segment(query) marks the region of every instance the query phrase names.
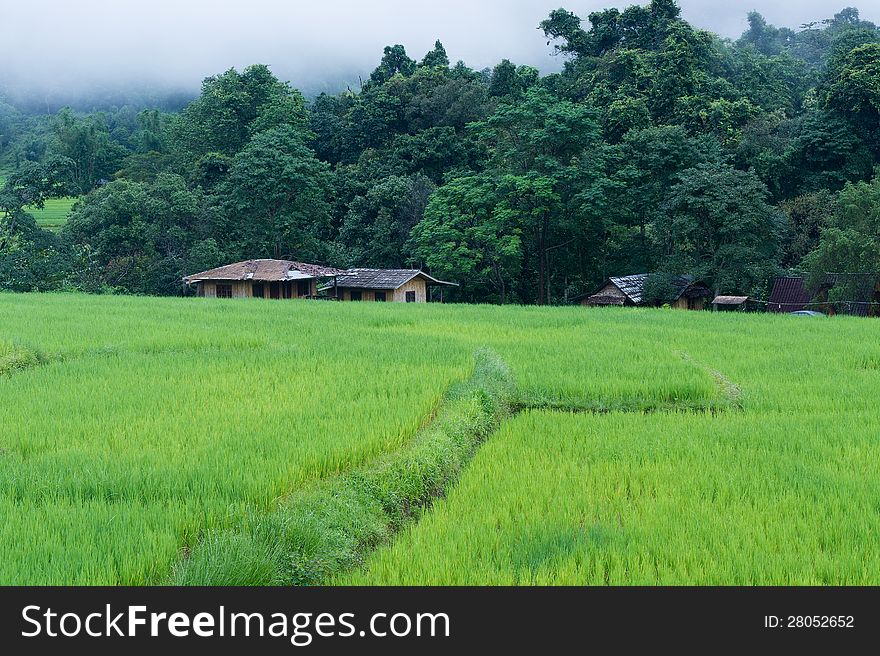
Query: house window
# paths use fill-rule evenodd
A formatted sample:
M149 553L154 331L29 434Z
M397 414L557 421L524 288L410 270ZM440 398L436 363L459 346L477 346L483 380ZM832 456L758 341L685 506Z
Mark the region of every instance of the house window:
M232 298L232 284L216 284L216 298Z
M377 291L376 293L375 291L375 301L380 302L385 302L386 300L386 292L381 292Z
M362 299L362 292L360 291L356 291L352 290L350 293L350 297L351 301L361 301Z
M254 283L252 287L252 293L253 297L258 298L264 298L264 287L263 283Z
M297 284L297 296L302 297L310 295L310 280L300 280Z
M405 300L407 303L416 302L416 292L414 291L406 291L405 294Z

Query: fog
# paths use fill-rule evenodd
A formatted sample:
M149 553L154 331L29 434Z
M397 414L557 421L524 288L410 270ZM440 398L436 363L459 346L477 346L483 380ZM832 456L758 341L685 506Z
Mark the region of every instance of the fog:
M306 2L271 0L154 0L147 3L127 0L89 0L63 1L3 2L4 48L0 79L9 92L58 96L79 95L95 89L134 87L195 92L204 76L257 62L270 64L276 75L311 93L324 89L336 91L366 75L375 67L386 44L403 43L412 58L420 59L439 37L453 62L461 59L475 69L492 66L504 57L548 72L561 67L537 25L551 10L561 5L583 17L607 6L628 6L632 1L596 0L444 0L428 2L388 0L329 0ZM771 24L792 27L829 17L845 6L844 0L680 0L685 19L698 26L735 39L745 28L747 11L759 10ZM863 0L859 8L864 19L880 22L880 2Z

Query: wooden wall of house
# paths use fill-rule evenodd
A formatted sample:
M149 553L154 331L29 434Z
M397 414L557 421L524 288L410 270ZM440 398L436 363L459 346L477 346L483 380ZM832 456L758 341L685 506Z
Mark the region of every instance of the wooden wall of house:
M416 277L392 292L394 302L405 302L406 298L406 291L415 291L415 302L422 303L427 302L427 285L424 279Z
M233 281L225 283L221 281L206 281L197 284L202 285L202 290L198 295L207 297L216 298L216 285L221 284L232 284L232 298L253 298L253 290L254 280L245 281ZM317 295L317 283L316 279L310 279L308 293L299 296L298 280L280 282L279 291L279 299L285 300L284 286L290 287L290 298L300 298ZM270 299L271 282L262 282L264 298ZM256 284L262 284L258 280Z
M232 298L246 298L252 296L251 281L233 281L228 283L211 281L200 282L203 291L198 295L212 298L216 298L216 288L217 284L230 284L232 287Z
M384 292L386 296L386 302L406 302L406 292L411 291L415 292L416 298L415 302L423 303L427 302L427 285L423 279L416 279L407 283L396 290L383 290L340 288L338 294L340 300L347 301L351 301L351 291L361 291L361 301L366 302L374 302L376 293ZM334 297L331 289L328 293L330 297Z
M684 296L682 296L670 306L677 309L683 309L704 310L704 297L698 297L691 300L693 307L689 307L689 299Z
M361 301L366 302L375 302L375 294L383 292L386 294L386 302L390 302L393 301L393 290L382 290L360 289L340 288L339 293L340 300L351 301L351 292L353 291L361 293ZM332 298L332 289L330 295Z
M622 299L625 304L626 300L626 295L613 283L609 282L607 285L592 295L600 295L609 296ZM589 302L589 297L585 297L579 301L580 305L586 306L591 304Z

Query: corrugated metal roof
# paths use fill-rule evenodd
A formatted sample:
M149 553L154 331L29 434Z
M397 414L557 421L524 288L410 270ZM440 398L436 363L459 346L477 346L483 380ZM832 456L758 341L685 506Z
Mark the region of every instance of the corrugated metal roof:
M418 269L377 269L355 268L341 273L336 279L337 287L372 289L397 289L417 276L425 279L428 284L435 285L442 285L457 286L457 284L436 279ZM327 286L333 289L333 282Z
M811 294L807 291L803 276L783 276L775 278L768 305L768 311L775 312L792 312L804 309L805 305L810 302Z
M639 304L642 300L644 290L644 286L651 274L635 274L633 275L618 277L610 277L608 280L624 293L634 304ZM671 282L676 287L676 292L673 301L678 300L687 289L694 281L692 276L686 275L680 275L671 277Z
M617 287L622 292L634 303L638 304L641 300L644 286L649 274L635 274L635 275L616 277L610 277L609 281Z
M234 280L279 281L327 277L347 273L339 269L313 264L283 260L267 259L253 259L222 266L185 277L184 281L190 283L202 280Z

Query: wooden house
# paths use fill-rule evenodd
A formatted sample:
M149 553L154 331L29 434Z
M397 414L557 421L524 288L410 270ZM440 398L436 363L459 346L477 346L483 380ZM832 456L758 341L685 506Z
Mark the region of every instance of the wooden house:
M634 275L608 278L595 293L580 300L580 305L595 306L606 305L631 306L648 305L643 296L645 285L651 274L636 274ZM679 275L669 278L672 294L669 304L673 308L696 310L702 310L704 306L704 299L710 295L710 290L703 284L695 281L691 276Z
M358 268L345 271L320 289L330 298L346 301L405 302L425 303L429 300L429 288L436 286L441 288L440 300L442 303L442 287L457 286L457 284L436 279L418 269L377 269Z
M183 279L187 284L196 286L198 296L222 298L247 298L290 299L315 297L317 293L317 281L345 273L341 270L318 265L284 260L264 259L255 259L230 264L187 276Z

